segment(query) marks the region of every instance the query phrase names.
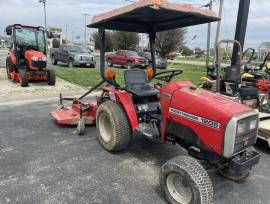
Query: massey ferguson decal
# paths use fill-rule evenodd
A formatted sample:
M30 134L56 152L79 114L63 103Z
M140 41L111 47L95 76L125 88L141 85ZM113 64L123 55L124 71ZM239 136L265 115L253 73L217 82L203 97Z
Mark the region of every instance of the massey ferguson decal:
M218 129L220 128L220 123L215 121L210 120L199 116L194 115L190 113L184 112L173 108L169 108L169 112L170 112L179 116L186 118L190 120L195 121L204 125L209 126L213 128Z

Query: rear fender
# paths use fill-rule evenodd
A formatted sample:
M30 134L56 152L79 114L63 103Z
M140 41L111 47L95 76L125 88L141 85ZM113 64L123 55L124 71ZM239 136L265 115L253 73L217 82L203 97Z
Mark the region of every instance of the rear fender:
M110 99L118 102L121 104L125 111L129 120L131 127L133 131L139 126L138 119L133 103L132 99L129 94L125 91L121 90L118 90L112 87L106 87L102 90L110 93Z

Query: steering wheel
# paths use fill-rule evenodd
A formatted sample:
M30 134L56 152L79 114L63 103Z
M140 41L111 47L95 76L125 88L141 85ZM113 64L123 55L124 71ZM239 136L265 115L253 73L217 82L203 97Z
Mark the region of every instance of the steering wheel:
M254 57L255 53L255 49L251 48L247 48L249 49L246 49L242 56L242 59L244 59L244 58L250 50L252 53L250 57L246 63L245 61L245 65L249 64L252 60Z
M166 82L168 83L169 82L176 76L182 74L183 72L182 70L172 69L173 70L168 70L157 73L150 79L150 81L154 80L154 79Z

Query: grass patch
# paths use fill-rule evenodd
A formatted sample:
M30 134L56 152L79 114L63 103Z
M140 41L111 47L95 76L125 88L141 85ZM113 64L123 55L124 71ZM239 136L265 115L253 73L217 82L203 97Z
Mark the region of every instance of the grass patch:
M98 68L94 69L82 68L74 68L72 69L64 67L54 66L50 68L55 71L57 76L65 80L79 85L85 87L93 86L97 84L101 79L100 72ZM174 66L170 66L171 68L180 69L184 71L182 74L174 78L174 80L191 80L194 84L198 83L201 76L205 76L205 68L201 66L197 66L177 63L172 65ZM124 86L124 69L116 68L115 68L117 81L120 85ZM159 70L157 71L161 71L163 70Z

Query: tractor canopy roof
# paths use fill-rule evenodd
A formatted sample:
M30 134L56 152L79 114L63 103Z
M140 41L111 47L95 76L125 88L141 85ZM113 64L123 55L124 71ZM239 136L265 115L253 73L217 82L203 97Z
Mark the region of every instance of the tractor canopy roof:
M212 22L220 20L215 13L207 9L203 8L197 8L189 4L185 4L171 3L166 0L143 0L102 14L94 16L91 23L87 27L98 28L102 28L112 30L116 30L132 32L144 33L148 33L154 28L156 32L184 27L201 24Z

